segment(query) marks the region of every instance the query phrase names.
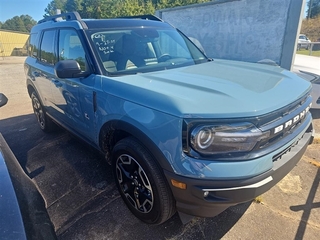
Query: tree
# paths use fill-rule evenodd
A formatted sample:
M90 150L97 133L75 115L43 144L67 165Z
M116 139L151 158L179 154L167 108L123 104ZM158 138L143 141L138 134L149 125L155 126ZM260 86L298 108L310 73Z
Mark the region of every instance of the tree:
M82 18L103 18L111 12L115 5L114 0L88 0L84 1L82 0L81 6L83 7L82 11L77 10L80 14Z
M56 14L56 10L59 9L60 9L62 13L63 12L65 11L65 7L67 0L52 0L48 5L46 9L45 10L45 15L43 17L55 15Z
M33 19L32 18L31 16L27 15L21 15L20 18L22 20L27 31L28 32L30 32L32 27L38 23Z
M1 26L0 28L3 29L15 31L24 32L30 32L31 29L37 22L34 20L28 15L22 15L19 17L20 16L16 16L11 19L6 20L3 24L0 25Z
M65 6L66 11L68 12L77 11L81 11L83 9L82 4L83 4L83 0L67 0Z
M166 8L170 8L179 6L183 6L188 5L207 2L211 1L209 0L152 0L152 2L157 10L160 9Z
M47 16L56 14L56 9L59 9L63 12L74 11L78 11L82 18L111 18L115 17L136 15L145 14L154 14L156 9L168 8L178 6L180 6L198 3L208 2L211 0L52 0L48 5L45 11Z
M320 0L309 0L309 2L307 4L308 8L307 15L308 20L310 18L314 18L320 15Z
M140 15L147 14L154 14L155 10L155 9L151 1L149 0L121 0L117 2L116 10L114 12L115 16L113 17L126 16Z
M307 35L313 42L318 41L320 41L317 39L320 39L320 15L310 19L304 19L302 22L301 31L299 31L303 34Z

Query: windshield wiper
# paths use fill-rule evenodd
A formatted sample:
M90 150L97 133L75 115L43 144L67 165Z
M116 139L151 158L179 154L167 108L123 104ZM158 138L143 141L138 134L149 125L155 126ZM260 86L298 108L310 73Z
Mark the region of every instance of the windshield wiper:
M114 76L115 77L129 75L135 75L139 72L108 72L108 76L112 76L113 77Z

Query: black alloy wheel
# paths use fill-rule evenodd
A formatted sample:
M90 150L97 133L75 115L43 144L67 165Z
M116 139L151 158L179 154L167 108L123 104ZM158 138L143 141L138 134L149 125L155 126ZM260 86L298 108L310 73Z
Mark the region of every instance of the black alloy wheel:
M54 124L51 119L47 116L43 107L36 93L34 91L31 95L32 105L34 113L36 117L38 123L42 131L43 130L45 132L49 132L53 130L54 128Z
M123 199L127 206L134 215L142 221L151 224L159 224L169 219L175 212L175 202L170 188L160 167L146 148L133 137L129 137L119 141L115 146L112 153L113 161L112 161L114 177L119 191Z
M131 156L126 154L123 154L118 157L116 164L116 172L118 181L122 191L130 204L138 211L142 213L147 213L151 211L153 207L154 200L152 188L149 180L146 174L137 161Z

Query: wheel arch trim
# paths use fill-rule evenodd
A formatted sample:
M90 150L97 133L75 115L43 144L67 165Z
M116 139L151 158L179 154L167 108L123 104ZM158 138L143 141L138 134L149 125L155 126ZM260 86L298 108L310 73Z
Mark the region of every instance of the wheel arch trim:
M111 142L114 140L113 135L115 131L121 131L124 135L117 140L123 139L123 138L128 136L132 136L144 146L146 147L149 152L156 160L161 167L167 171L174 172L172 167L162 152L157 146L142 130L131 124L122 120L112 120L105 123L101 128L99 134L99 146L102 151L111 153L112 149L117 142ZM107 136L113 137L110 140Z

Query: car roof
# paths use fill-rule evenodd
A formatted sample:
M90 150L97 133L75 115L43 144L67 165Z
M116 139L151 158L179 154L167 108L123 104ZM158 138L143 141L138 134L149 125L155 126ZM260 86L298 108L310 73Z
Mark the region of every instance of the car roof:
M89 29L106 28L116 28L135 27L135 26L140 27L144 26L147 27L156 27L167 28L171 28L173 27L164 22L151 20L139 19L133 19L120 18L116 19L83 19L83 23L84 21Z
M84 30L93 29L116 29L130 27L146 27L169 28L174 28L169 24L164 22L160 19L155 16L151 15L144 15L125 17L121 18L103 19L81 19L80 15L76 11L71 13L65 13L47 17L39 21L38 24L33 27L31 32L35 32L39 31L43 29L49 29L61 27L70 27L78 29L86 29Z

